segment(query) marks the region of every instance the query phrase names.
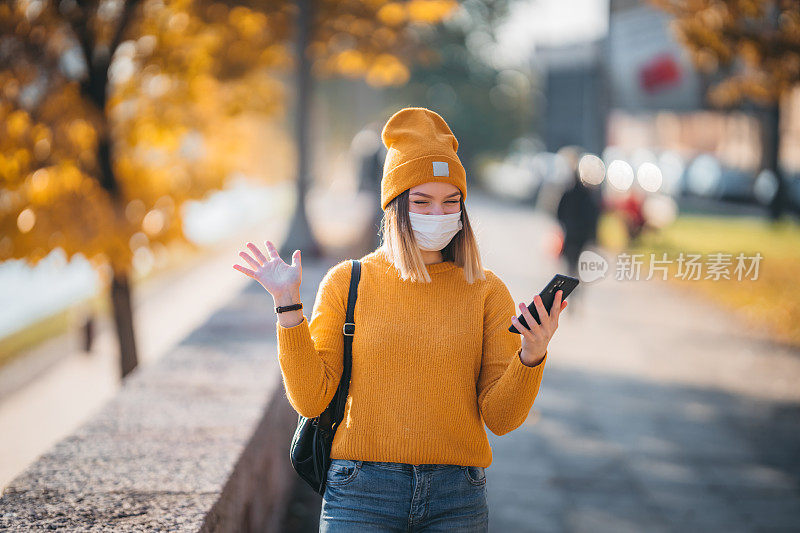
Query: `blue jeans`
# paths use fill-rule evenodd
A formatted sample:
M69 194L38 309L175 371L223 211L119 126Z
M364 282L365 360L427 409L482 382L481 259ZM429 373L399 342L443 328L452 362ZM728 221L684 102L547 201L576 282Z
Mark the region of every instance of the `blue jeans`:
M454 531L466 533L488 531L488 512L485 471L483 467L440 464L415 465L403 463L332 459L323 496L320 520L320 532L377 531L381 532Z

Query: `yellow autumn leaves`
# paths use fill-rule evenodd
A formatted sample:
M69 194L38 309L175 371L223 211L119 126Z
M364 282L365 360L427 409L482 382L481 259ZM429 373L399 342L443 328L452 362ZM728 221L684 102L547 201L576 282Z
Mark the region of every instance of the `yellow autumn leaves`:
M282 124L293 94L295 2L232 5L202 0L143 1L125 26L120 44L108 53L111 60L102 92L106 101L99 109L88 85L85 58L75 45L82 41L68 32L79 30L50 3L33 13L20 1L0 6L0 28L21 52L11 64L0 67L0 260L23 257L34 263L58 246L70 256L77 252L98 263L109 262L115 271L127 271L137 250L183 241L181 204L223 188L231 175L243 174L264 182L292 179L294 148ZM437 24L458 6L453 0L412 0L408 2L317 0L307 53L316 77L343 76L359 78L376 87L403 84L410 78L408 65L420 51L414 24ZM113 40L117 14L90 12L90 55L100 53Z

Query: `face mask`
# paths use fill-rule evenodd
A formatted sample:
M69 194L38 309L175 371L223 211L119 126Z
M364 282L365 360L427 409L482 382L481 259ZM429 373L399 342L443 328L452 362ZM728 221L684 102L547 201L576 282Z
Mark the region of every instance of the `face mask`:
M461 215L461 211L456 213L440 215L427 215L411 212L409 212L412 227L419 248L424 251L438 251L445 247L451 240L456 233L462 229Z

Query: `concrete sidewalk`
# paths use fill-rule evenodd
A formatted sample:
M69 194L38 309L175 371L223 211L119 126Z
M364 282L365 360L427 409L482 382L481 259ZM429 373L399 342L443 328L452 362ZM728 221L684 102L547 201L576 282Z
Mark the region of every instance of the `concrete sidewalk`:
M501 438L489 433L495 461L487 470L491 532L798 531L800 520L800 352L770 342L766 336L753 333L729 313L687 291L662 281L615 281L612 269L606 279L580 287L563 315L553 339L541 389L526 423ZM542 250L553 220L532 210L471 194L468 207L479 228L479 239L486 267L493 269L508 285L516 302L529 303L554 273L566 270Z

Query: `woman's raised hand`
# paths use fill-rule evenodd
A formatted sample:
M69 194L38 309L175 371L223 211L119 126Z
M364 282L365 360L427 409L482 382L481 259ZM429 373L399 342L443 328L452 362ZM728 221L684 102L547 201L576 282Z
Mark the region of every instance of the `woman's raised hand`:
M301 255L299 250L295 250L292 256L292 261L291 265L284 262L280 257L272 241L266 240L267 257L254 243L248 241L247 246L254 256L252 256L245 251L238 253L252 268L252 270L235 264L233 268L258 281L273 297L276 301L284 295L298 293L302 278L302 272Z

